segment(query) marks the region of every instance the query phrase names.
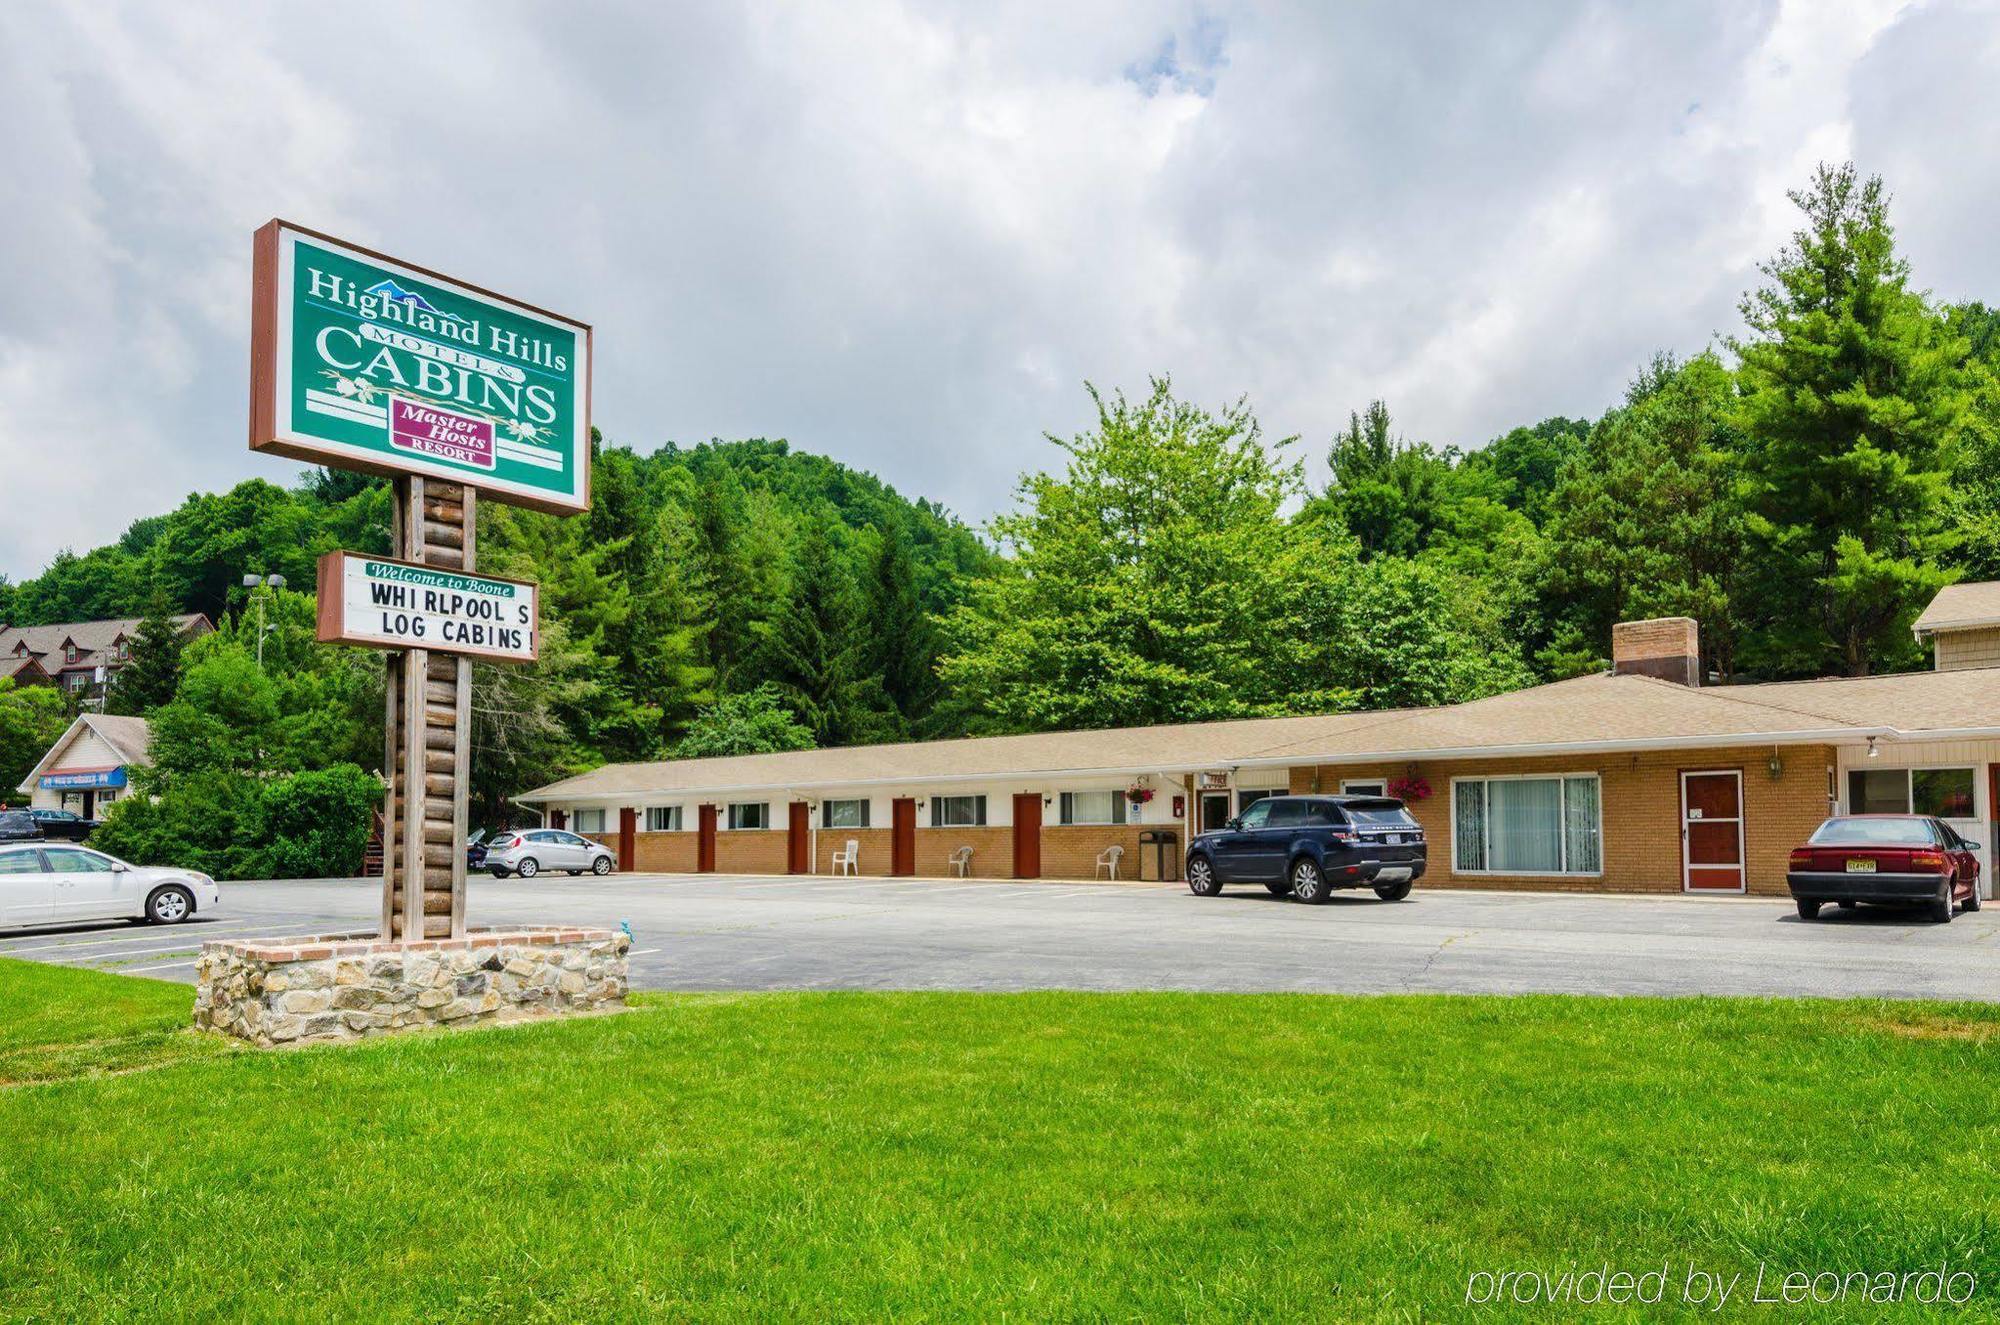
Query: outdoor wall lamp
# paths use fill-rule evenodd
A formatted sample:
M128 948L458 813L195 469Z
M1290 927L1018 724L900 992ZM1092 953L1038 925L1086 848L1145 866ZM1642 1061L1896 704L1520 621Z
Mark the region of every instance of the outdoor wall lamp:
M1781 777L1784 765L1778 752L1775 747L1767 763L1767 769L1772 779L1777 779Z
M1868 740L1866 753L1866 757L1871 759L1879 757L1879 751L1876 743L1878 738L1871 736Z

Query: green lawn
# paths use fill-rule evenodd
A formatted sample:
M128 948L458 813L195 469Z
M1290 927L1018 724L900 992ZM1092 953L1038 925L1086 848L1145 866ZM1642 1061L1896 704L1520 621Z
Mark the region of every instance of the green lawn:
M2000 1093L2000 1010L1870 1003L1155 995L775 995L654 998L624 1017L287 1052L249 1053L173 1030L190 1002L186 987L0 962L0 1060L17 1064L0 1096L0 1316L72 1319L781 1317L1413 1319L1463 1315L1468 1275L1477 1270L1672 1266L1671 1301L1689 1268L1911 1271L1946 1261L1979 1276L1970 1314L1991 1316L2000 1298L1995 1106ZM1477 1312L1565 1320L1574 1308Z

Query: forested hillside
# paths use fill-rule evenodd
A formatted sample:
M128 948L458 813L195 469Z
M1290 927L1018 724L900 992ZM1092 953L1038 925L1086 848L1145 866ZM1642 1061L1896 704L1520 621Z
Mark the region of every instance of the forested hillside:
M609 438L596 449L591 513L567 520L483 503L481 568L544 585L544 658L533 668L478 667L474 769L482 818L501 814L506 795L599 762L1019 730L1452 702L1602 666L1613 621L1677 613L1700 619L1707 666L1723 681L1918 667L1908 622L1941 583L2000 576L2000 313L1930 300L1895 252L1884 190L1848 168L1825 168L1795 197L1802 227L1743 300L1741 329L1718 345L1663 349L1635 367L1627 393L1597 414L1526 423L1469 450L1400 435L1388 401L1365 402L1334 438L1267 437L1249 400L1201 406L1158 379L1142 392L1096 394L1096 426L1065 440L1062 472L1024 475L1011 507L984 530L837 462L764 439L642 451ZM292 490L255 480L136 523L116 545L57 557L41 576L0 590L0 620L25 623L202 610L228 628L180 653L156 627L112 708L154 713L165 747L154 791L201 785L210 813L247 780L370 763L379 745L379 659L311 643L313 562L325 550L386 548L386 485L347 474L313 473ZM17 764L51 718L46 702L0 692L0 756ZM249 573L284 574L259 671ZM1303 460L1324 453L1331 481L1308 485ZM126 847L162 855L167 836Z

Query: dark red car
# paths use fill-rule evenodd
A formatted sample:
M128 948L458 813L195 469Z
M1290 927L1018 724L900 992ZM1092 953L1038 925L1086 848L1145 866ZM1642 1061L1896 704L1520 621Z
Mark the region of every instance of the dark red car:
M1957 903L1974 912L1980 907L1978 848L1937 818L1901 814L1866 814L1833 817L1822 823L1805 845L1790 852L1787 880L1802 919L1814 919L1828 901L1850 908L1859 903L1925 903L1933 920L1949 923Z

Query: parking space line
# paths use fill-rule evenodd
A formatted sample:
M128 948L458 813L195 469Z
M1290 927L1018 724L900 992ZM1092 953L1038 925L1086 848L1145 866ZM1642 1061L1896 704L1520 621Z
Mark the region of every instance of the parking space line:
M184 961L154 965L136 968L123 968L111 973L122 974L138 974L196 966L198 962L194 958Z
M0 945L0 957L31 953L64 953L90 948L122 949L136 942L158 942L166 936L157 927L135 927L127 930L106 931L103 937L87 937L80 934L54 942L11 947ZM183 944L224 937L223 931L250 929L277 931L292 929L315 931L343 923L339 920L307 919L294 924L287 920L275 925L259 920L210 922L178 932L184 934ZM47 938L51 935L32 935L33 939Z
M80 965L119 960L198 950L200 944L183 941L163 946L139 948L128 947L73 957L59 954L39 959L54 964Z

